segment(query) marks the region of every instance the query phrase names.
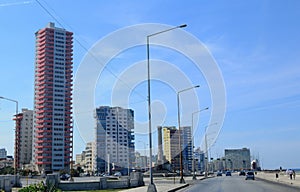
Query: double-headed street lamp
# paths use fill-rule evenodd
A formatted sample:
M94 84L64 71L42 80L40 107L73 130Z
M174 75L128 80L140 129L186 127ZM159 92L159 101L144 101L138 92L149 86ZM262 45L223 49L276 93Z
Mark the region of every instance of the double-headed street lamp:
M150 176L150 183L148 187L148 192L155 192L157 191L155 186L153 182L152 163L152 139L151 120L151 103L150 84L150 56L149 41L150 37L166 32L179 28L183 28L187 26L188 25L185 24L171 28L158 32L151 34L147 36L147 62L148 80L148 109L149 133L149 148L150 164L149 168Z
M197 86L190 87L182 90L178 92L177 93L177 103L178 115L177 113L178 117L178 124L179 138L179 142L180 158L180 183L185 183L183 176L183 162L181 140L181 136L182 132L181 134L180 118L180 98L179 100L180 93L196 88L200 87L200 85L195 85Z
M195 169L194 154L194 137L192 134L192 166L193 176L193 180L196 180ZM209 109L209 107L206 107L206 108L196 111L192 113L192 133L194 133L194 115L201 112Z

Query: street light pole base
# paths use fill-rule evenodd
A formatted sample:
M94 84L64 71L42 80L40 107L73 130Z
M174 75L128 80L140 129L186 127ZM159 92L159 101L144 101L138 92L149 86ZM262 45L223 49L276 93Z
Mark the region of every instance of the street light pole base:
M152 184L150 183L148 187L147 192L157 192L157 191L156 187L154 183Z
M185 183L185 182L184 178L180 178L180 183Z
M196 175L193 175L193 179L192 177L193 180L197 180Z

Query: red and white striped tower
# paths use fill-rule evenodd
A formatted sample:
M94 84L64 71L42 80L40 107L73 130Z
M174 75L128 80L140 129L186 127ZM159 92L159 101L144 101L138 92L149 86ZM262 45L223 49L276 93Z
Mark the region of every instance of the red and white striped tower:
M43 29L41 29L35 33L36 39L35 72L34 103L34 120L33 143L33 162L37 170L41 173L48 173L54 171L64 170L69 171L72 157L73 143L72 104L72 82L73 62L72 64L73 33L69 32L64 29L55 27L54 23L50 23Z

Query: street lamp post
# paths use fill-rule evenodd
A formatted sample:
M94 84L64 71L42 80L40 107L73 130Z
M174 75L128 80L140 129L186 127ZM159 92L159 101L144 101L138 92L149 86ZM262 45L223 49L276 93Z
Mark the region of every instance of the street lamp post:
M150 164L149 168L150 176L150 183L148 187L148 192L155 192L157 191L155 186L153 182L152 163L152 139L151 120L151 103L150 84L150 54L149 43L150 37L166 32L179 28L183 28L187 26L188 25L185 24L171 28L155 33L151 34L147 36L147 69L148 81L147 79L148 85L148 118L149 124L148 122L149 130L149 152Z
M16 103L16 116L18 113L18 101L11 99L0 96L0 99L2 99L14 102Z
M16 104L16 111L15 115L16 117L16 121L17 123L18 108L18 101L16 100L11 99L3 97L4 96L0 96L0 99L9 100L7 101L15 102ZM16 178L17 178L17 168L18 168L16 155L16 151L15 150L14 165L14 173L15 177ZM17 179L14 180L16 181L14 182L16 182L15 185L18 186ZM17 132L17 129L16 130Z
M207 126L208 127L212 125L216 125L218 123L212 123L212 124L205 126L205 148L207 159L206 163L205 164L205 177L206 179L208 175L207 171L208 173L208 161L209 161L208 157L208 153L207 138L207 132L206 134L207 130Z
M193 176L193 180L196 180L195 169L194 154L194 138L192 135L192 166ZM206 107L206 108L196 111L192 113L192 133L194 133L194 115L205 110L208 110L209 108L210 107Z
M207 136L206 131L207 125L205 128L205 148L207 159L207 161L205 163L205 177L206 179L208 175L207 170L208 172L208 156L207 147L208 149L207 144Z
M200 85L195 85L197 86L190 87L177 92L177 103L178 115L177 113L178 117L178 124L179 138L179 142L180 158L180 183L185 183L183 176L183 162L181 140L181 134L180 117L180 98L179 100L180 93L196 88L200 87Z

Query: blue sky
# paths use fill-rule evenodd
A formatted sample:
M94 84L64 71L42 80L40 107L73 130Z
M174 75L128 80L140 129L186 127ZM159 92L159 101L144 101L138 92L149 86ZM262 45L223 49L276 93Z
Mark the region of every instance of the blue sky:
M277 0L265 1L175 1L92 1L85 2L63 1L54 0L50 1L40 0L40 2L63 26L56 25L74 32L74 75L81 64L86 54L86 49L90 49L98 42L109 34L122 28L138 24L149 23L156 23L174 26L186 23L189 27L182 29L197 38L207 47L221 70L225 85L226 93L226 110L225 119L219 137L210 150L213 157L222 156L224 148L237 148L248 147L254 156L259 157L263 164L263 168L294 167L300 167L298 160L300 156L300 118L300 69L299 65L300 57L300 26L299 22L300 14L300 2L296 0L281 1ZM33 108L33 93L35 44L34 33L39 29L45 27L48 22L56 22L36 1L21 1L17 0L7 1L0 0L0 43L0 62L1 66L0 75L0 96L19 100L19 108ZM212 103L208 86L203 74L195 72L192 62L173 50L157 46L152 46L151 58L164 61L175 66L189 78L192 84L201 84L200 88L184 95L189 98L195 93L202 101L197 104L197 108L210 107ZM158 81L153 81L153 108L157 115L166 112L163 122L158 118L154 117L154 124L177 125L176 110L176 95L173 87ZM9 154L13 154L14 125L11 118L15 110L14 103L0 99L0 147L6 147ZM123 72L128 70L133 63L137 63L146 59L145 46L139 46L121 53L107 64L110 70L129 84ZM109 72L104 70L99 76L99 80L95 88L95 106L110 104L111 91L117 79L112 76ZM134 109L137 122L146 122L145 100L146 96L146 82L140 82L133 90L129 98L130 103L129 107ZM89 141L89 136L82 136L85 129L89 132L93 133L93 122L88 122L86 128L74 127L74 152L79 153L84 147L84 143ZM201 113L196 134L196 144L200 145L204 127L209 123L210 111ZM146 136L140 133L137 137L137 149L143 149L148 142ZM182 120L183 124L190 125L191 111L187 110ZM165 73L169 69L159 69ZM82 113L91 114L93 113L84 111Z

